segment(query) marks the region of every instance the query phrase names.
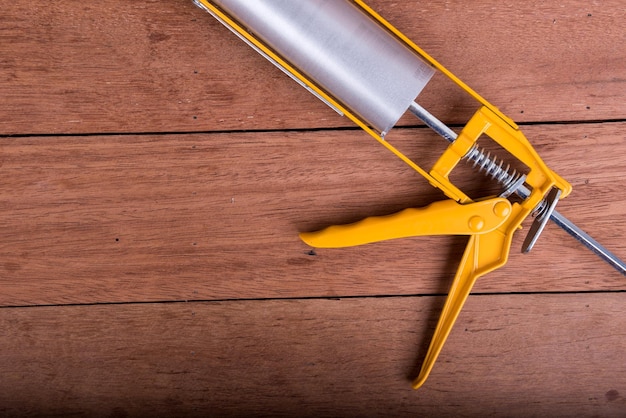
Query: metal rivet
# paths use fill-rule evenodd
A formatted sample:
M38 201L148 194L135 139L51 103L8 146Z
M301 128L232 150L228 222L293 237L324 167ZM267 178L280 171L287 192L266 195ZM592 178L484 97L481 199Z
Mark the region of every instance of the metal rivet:
M510 213L511 209L510 205L504 202L499 202L494 205L493 210L494 214L499 217L503 218L507 217Z
M484 227L485 223L483 218L479 216L475 216L471 217L468 224L469 224L469 228L473 231L477 232L482 230Z

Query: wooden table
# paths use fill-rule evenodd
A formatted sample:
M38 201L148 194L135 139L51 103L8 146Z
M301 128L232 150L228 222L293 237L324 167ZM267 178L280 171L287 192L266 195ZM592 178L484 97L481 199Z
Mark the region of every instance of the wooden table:
M478 281L426 386L418 392L409 387L423 357L466 240L461 237L426 237L314 252L300 241L296 233L427 204L444 196L374 141L307 93L188 0L135 2L62 0L41 3L0 0L0 411L1 415L164 416L398 416L626 416L626 279L552 224L529 255L518 254L525 231L516 237L508 266ZM551 168L574 184L574 192L559 205L559 210L621 257L626 257L626 202L623 191L626 184L626 11L622 0L583 4L575 0L512 2L486 0L433 2L370 0L375 9L518 123ZM435 158L446 145L415 120L406 116L388 138L419 162ZM447 123L461 127L476 107L459 92L443 82L425 92L421 102ZM477 178L459 180L470 188Z

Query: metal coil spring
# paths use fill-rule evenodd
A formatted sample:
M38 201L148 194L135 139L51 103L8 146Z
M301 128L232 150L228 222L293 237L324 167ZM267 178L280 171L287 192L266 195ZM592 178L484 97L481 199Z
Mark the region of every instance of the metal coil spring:
M499 183L506 189L507 189L514 185L524 174L519 173L508 164L504 168L504 161L494 156L492 156L490 152L487 152L482 148L475 144L465 156L466 161L472 163L473 167L477 169L477 171L491 177Z

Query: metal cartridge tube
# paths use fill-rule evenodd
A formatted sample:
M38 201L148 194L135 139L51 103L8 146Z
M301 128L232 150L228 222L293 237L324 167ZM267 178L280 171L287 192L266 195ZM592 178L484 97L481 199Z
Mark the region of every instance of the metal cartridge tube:
M433 67L425 62L412 50L350 0L215 0L211 2L319 87L367 124L383 135L389 131L406 111L428 82L434 73Z

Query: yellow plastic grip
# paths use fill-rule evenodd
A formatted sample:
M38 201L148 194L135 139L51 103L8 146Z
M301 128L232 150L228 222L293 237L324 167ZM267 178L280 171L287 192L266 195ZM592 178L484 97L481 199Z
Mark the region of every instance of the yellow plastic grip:
M466 204L460 204L453 200L440 201L423 208L410 208L392 215L377 217L371 217L352 224L335 226L331 226L320 231L300 234L301 239L309 245L318 248L335 248L346 247L393 239L417 236L440 235L467 235L484 234L492 231L499 227L507 218L511 212L511 203L505 198L493 198L488 200Z

